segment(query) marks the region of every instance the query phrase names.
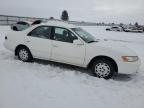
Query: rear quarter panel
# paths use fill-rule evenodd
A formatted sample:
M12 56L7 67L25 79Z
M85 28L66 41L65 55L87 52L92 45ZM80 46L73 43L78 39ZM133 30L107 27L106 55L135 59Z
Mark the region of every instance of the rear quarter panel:
M4 45L6 48L12 51L15 51L15 49L19 44L23 44L24 42L23 43L24 37L24 33L19 31L13 31L7 34L7 40L5 40Z

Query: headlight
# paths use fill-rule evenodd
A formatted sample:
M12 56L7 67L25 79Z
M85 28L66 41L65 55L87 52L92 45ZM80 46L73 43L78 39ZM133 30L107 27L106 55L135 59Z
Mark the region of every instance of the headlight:
M123 61L128 62L133 62L138 61L138 57L136 56L122 56Z

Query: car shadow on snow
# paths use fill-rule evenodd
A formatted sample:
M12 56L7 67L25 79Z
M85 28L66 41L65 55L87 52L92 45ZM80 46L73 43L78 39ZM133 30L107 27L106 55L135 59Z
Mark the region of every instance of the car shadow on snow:
M70 70L74 71L73 70L83 73L87 74L93 77L93 75L90 70L83 68L71 65L61 63L50 61L45 60L35 59L34 62L39 64L48 65L60 67L62 69L66 69L72 71ZM127 82L132 80L133 79L135 75L134 74L130 75L132 74L117 74L119 75L115 75L112 79L115 81Z
M133 75L129 74L119 74L115 76L114 75L113 80L118 81L124 82L131 81L135 75L131 74Z
M34 62L40 64L44 65L48 65L56 67L58 67L65 70L65 69L70 71L73 70L71 71L75 70L73 71L79 71L85 73L86 73L92 76L92 73L91 75L90 70L80 67L67 64L61 63L50 61L38 59L35 59Z

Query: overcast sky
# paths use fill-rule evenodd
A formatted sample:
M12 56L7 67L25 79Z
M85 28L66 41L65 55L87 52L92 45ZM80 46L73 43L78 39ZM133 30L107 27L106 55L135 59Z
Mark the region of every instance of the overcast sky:
M0 0L0 14L11 15L30 16L37 17L41 17L48 18L51 16L55 17L56 18L60 18L61 13L63 10L67 10L69 14L70 18L70 20L89 21L94 22L113 22L117 23L121 22L128 23L133 23L137 21L138 22L142 24L144 24L144 0Z

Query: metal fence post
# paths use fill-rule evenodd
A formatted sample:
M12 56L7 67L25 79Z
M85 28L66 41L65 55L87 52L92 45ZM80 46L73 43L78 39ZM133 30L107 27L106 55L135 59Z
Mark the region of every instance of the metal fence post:
M8 20L8 16L6 16L6 20L7 24L5 25L9 25Z

